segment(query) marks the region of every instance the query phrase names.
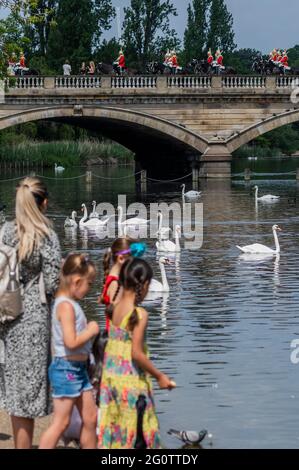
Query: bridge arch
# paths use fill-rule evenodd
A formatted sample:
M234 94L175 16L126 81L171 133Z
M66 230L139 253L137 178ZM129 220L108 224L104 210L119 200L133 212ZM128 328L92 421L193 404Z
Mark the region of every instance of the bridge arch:
M0 130L29 122L44 120L66 121L87 127L91 126L99 129L105 136L105 131L114 140L119 142L134 151L138 150L139 145L136 138L139 132L146 136L171 142L178 145L180 149L184 148L197 153L204 153L208 146L208 140L178 124L166 120L143 112L133 111L129 109L104 106L87 106L73 105L71 106L53 106L49 107L25 109L16 113L8 113L0 117ZM119 138L116 134L113 138L113 129L121 129L123 125L130 132L125 136ZM135 135L135 139L131 138Z
M243 130L236 135L231 137L227 142L227 147L230 153L235 151L242 146L246 144L260 136L280 127L299 121L299 109L294 109L273 116L261 122L255 124L250 127Z

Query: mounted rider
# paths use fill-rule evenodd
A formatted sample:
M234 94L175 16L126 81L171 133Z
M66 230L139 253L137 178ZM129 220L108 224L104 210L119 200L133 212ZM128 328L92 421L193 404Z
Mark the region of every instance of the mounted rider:
M8 75L13 76L15 76L15 69L17 60L16 56L17 55L13 52L11 56L8 60L8 69L7 71Z
M170 65L170 63L172 56L172 55L169 49L168 49L165 55L164 61L163 64L167 69Z
M220 74L223 70L224 72L225 68L223 64L223 60L224 60L222 52L221 53L220 48L218 48L215 54L215 60L213 64L213 65L216 69L217 70L217 74Z
M289 60L287 52L287 50L285 49L282 56L281 63L284 68L284 71L288 71L292 69L291 68L289 65L289 61L288 63Z
M119 56L117 60L113 63L114 66L120 74L121 75L123 74L126 68L126 64L125 57L123 50L121 49L119 52Z
M182 67L179 66L178 60L177 56L176 51L173 50L171 54L170 64L172 72L175 73L176 73L182 70Z
M212 67L214 62L214 59L211 49L209 49L207 55L208 55L207 62L210 67Z
M25 69L26 67L25 61L25 57L23 52L21 52L20 56L20 60L19 62L20 68Z

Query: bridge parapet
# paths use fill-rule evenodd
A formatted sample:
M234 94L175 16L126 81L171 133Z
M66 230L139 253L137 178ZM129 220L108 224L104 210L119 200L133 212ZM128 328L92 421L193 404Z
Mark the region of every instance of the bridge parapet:
M299 77L295 76L268 77L262 76L226 76L222 77L214 76L196 76L125 76L121 77L117 76L68 76L46 77L39 76L15 77L6 80L6 86L8 91L37 89L35 90L86 90L91 89L114 90L151 90L157 93L170 92L174 90L214 91L222 92L233 91L269 91L294 88L299 86Z

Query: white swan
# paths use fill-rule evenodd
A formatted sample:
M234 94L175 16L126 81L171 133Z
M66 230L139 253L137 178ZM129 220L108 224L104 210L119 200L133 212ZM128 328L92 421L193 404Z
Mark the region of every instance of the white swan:
M177 253L181 252L180 241L181 228L178 224L175 229L175 243L169 240L162 240L160 235L159 240L156 244L156 245L158 252L163 252L170 253L172 252Z
M77 228L78 226L77 222L76 221L77 212L73 210L71 218L67 217L65 221L64 226L66 228Z
M134 218L128 219L123 221L123 215L124 217L123 210L123 209L120 205L117 209L118 213L118 225L129 226L133 226L146 225L151 222L148 220L140 218Z
M111 217L105 218L107 219L102 219L102 220L94 218L95 219L88 220L88 213L87 208L85 204L82 204L82 209L81 209L84 213L84 215L82 219L81 219L79 223L80 227L84 227L88 228L95 229L106 226L111 218Z
M194 191L190 191L186 193L185 192L186 185L184 184L180 187L182 187L182 194L183 198L192 199L196 199L202 196L202 192Z
M58 166L56 162L55 164L55 172L60 173L65 171L65 168L61 166Z
M274 255L280 253L280 247L278 238L277 231L281 231L280 227L278 225L274 225L272 228L273 233L275 242L275 250L272 249L264 245L260 244L255 244L242 247L238 246L236 247L244 253L251 254L270 254Z
M255 197L256 201L259 201L264 202L262 201L269 202L277 201L281 198L278 196L271 195L267 195L260 197L258 197L258 194L259 190L258 186L256 186L254 187L255 193Z
M96 210L97 203L98 202L94 201L92 203L93 210L89 217L89 219L99 219L99 215L97 211Z
M166 274L165 265L171 264L167 258L161 257L159 260L159 265L161 273L162 283L161 282L154 279L152 279L152 280L149 287L149 293L154 292L169 292L170 290Z
M161 211L159 211L158 214L158 229L157 236L159 237L159 241L161 237L161 239L169 239L169 235L171 231L170 227L162 227L163 223L163 215Z

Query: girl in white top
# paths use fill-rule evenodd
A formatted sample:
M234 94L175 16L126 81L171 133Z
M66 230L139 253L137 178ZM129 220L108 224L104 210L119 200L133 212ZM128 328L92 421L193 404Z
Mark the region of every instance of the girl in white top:
M49 370L49 374L54 404L54 416L52 424L42 437L40 444L40 449L54 449L64 432L68 428L75 404L82 419L82 427L80 442L82 449L96 449L96 429L97 411L92 391L92 386L89 380L87 368L87 363L91 348L91 340L100 332L97 322L88 323L84 313L77 301L82 300L88 293L95 279L96 273L95 267L86 254L72 254L67 257L63 266L60 285L53 308L52 319L52 338L53 360Z

